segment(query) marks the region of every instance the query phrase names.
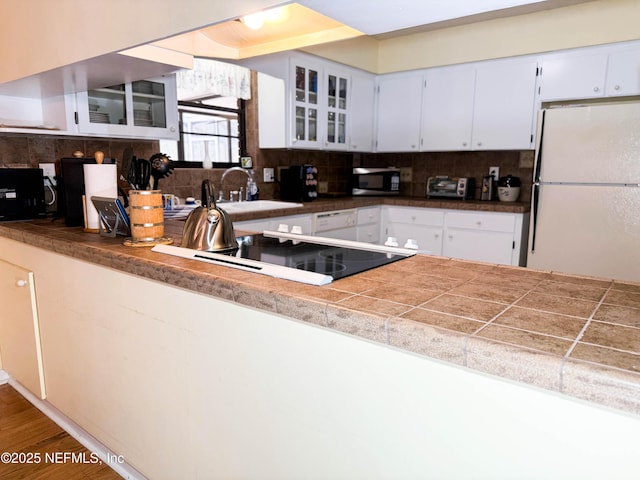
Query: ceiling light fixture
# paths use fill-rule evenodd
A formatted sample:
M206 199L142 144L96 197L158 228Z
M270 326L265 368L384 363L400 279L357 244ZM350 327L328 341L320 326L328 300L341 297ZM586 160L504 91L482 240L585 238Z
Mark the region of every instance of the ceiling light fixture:
M264 16L263 12L259 12L255 13L246 15L241 18L242 22L249 28L253 30L258 30L263 26L264 22Z
M243 16L240 20L243 23L249 28L253 30L257 30L263 27L265 23L271 24L285 22L289 17L289 6L286 6L274 8L267 10L261 11Z

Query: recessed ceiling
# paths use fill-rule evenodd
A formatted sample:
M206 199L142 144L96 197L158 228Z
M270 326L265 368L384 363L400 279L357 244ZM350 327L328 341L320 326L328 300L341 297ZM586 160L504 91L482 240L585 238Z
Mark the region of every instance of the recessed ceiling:
M361 32L339 22L296 3L267 11L271 13L267 16L262 26L255 30L250 28L240 19L229 21L154 43L159 46L183 51L190 49L189 53L199 56L239 59L259 55L351 38L362 35Z
M297 0L302 4L316 11L350 26L368 35L377 35L400 31L410 28L438 24L452 20L469 19L467 23L475 21L477 15L490 14L494 17L515 15L580 3L593 0L393 0L347 0L337 1L315 0Z
M202 57L240 59L287 50L296 49L367 35L379 40L412 33L497 18L512 16L588 2L594 0L393 0L299 0L294 3L266 11L279 13L271 20L267 19L260 29L252 30L239 19L225 22L154 43L158 46Z

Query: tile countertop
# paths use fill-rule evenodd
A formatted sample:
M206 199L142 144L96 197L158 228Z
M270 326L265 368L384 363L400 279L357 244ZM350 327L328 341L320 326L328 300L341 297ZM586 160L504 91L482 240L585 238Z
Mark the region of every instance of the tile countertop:
M291 282L251 273L155 253L146 248L124 247L122 238L106 238L64 226L63 221L39 220L0 224L0 236L101 265L328 328L422 355L640 415L640 284L574 276L423 255L418 255L319 287L297 284L293 290ZM166 234L179 243L184 222L166 221Z
M413 197L341 197L330 199L319 199L312 202L304 203L302 207L296 207L289 209L281 209L268 211L236 213L232 217L234 221L240 221L299 214L357 208L378 205L391 205L426 208L437 208L461 210L518 213L526 213L530 211L530 204L519 202L508 202L469 200L432 199ZM224 209L224 204L219 205Z

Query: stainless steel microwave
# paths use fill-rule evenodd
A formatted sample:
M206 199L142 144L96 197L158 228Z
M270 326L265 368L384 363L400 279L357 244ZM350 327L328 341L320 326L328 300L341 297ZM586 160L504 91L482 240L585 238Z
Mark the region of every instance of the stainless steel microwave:
M400 189L400 169L392 167L384 168L372 168L358 167L353 169L352 178L352 195L364 196L367 195L371 196L384 195L399 195Z

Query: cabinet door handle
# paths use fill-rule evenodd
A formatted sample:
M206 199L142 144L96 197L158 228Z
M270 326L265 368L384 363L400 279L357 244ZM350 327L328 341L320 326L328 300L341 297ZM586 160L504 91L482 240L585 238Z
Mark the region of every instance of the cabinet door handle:
M476 224L479 228L482 224L482 223L481 221L477 221Z
M614 88L614 90L620 90L621 86L620 88L620 85L615 85Z
M596 86L597 87L594 87L593 91L596 92L597 92L601 89L600 88Z
M448 237L451 241L453 239L453 235L451 234L449 234Z
M16 286L18 287L22 287L26 286L28 282L27 281L23 279L20 279L16 281Z

